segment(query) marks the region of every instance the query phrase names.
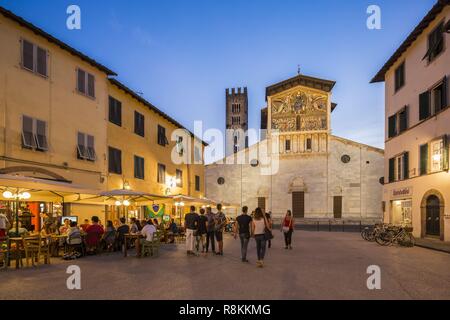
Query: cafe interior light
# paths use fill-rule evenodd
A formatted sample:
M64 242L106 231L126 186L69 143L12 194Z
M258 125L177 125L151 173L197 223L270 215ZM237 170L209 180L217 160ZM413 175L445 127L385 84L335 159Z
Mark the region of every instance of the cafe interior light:
M126 200L124 200L123 203L124 206L130 206L130 201Z
M433 155L433 161L436 161L437 162L441 160L441 155L440 154L437 154Z
M130 190L131 189L130 185L128 181L125 181L123 185L123 189L126 190Z
M3 196L5 199L28 200L31 198L31 194L28 192L18 193L14 194L10 191L5 191L4 193L3 191Z
M117 200L115 203L116 206L121 206L122 205L121 201Z
M5 199L9 199L13 198L13 193L9 191L5 191L4 193L3 191L3 196Z

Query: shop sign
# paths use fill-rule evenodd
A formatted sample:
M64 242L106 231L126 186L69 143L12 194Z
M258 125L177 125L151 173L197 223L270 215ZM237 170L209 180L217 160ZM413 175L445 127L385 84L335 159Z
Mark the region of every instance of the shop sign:
M413 195L413 191L412 187L404 187L406 188L393 189L392 192L392 197L395 198L405 198L410 197Z

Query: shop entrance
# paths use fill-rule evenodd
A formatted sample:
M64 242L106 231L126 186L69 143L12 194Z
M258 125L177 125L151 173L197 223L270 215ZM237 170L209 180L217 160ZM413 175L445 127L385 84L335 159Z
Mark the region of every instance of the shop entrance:
M405 200L397 200L392 202L392 222L395 226L396 225L412 226L412 201L411 199L407 199Z
M440 236L441 231L440 230L440 201L438 197L434 195L432 195L427 198L426 207L426 235L433 236Z

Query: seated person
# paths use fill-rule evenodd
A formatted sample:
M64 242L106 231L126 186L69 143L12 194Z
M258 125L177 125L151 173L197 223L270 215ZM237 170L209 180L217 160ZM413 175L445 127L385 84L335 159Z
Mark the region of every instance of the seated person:
M91 220L92 224L86 229L86 244L88 248L88 251L91 252L96 251L98 245L99 245L101 238L104 233L104 231L103 227L99 225L99 219L97 216L93 216Z
M66 235L70 227L70 222L71 222L68 218L64 219L64 223L59 229L60 234L62 235Z
M169 225L167 229L168 233L168 237L169 243L174 243L175 241L175 235L178 234L178 228L177 224L176 224L174 219L172 219L170 224Z
M72 245L78 245L82 243L81 230L78 228L77 223L78 222L71 222L70 224L70 228L68 229L67 236L68 236L67 240L67 244Z
M49 222L45 223L40 233L41 237L46 238L47 238L55 234L55 232L52 223L47 223Z
M12 227L9 231L8 233L9 237L14 236L19 236L19 237L23 236L27 236L29 232L28 231L27 229L23 228L20 222L19 221L18 229L18 233L20 234L16 234L16 231L17 225L15 221Z
M83 224L80 225L81 230L84 232L86 232L86 231L90 224L89 225L89 220L87 219L85 219Z
M130 227L126 224L126 220L123 216L120 220L120 225L117 229L117 250L121 250L124 243L124 241L125 235L130 233Z
M141 236L142 234L145 238L144 241L148 241L149 242L153 241L154 234L157 232L156 228L154 225L152 220L149 220L142 230L141 231Z
M108 220L105 232L102 237L102 240L107 250L112 250L113 248L116 237L116 231L111 220Z
M133 217L132 219L131 217L131 223L130 232L131 234L135 234L139 232L140 230L138 224L139 220L138 222L137 219Z

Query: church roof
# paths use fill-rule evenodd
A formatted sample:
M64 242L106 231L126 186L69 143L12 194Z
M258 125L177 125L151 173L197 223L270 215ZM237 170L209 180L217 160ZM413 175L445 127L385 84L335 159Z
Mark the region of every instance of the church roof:
M305 86L310 88L322 90L326 92L331 92L336 83L335 81L326 80L303 75L299 75L281 82L277 83L266 88L266 99L268 97L287 90L299 85Z

